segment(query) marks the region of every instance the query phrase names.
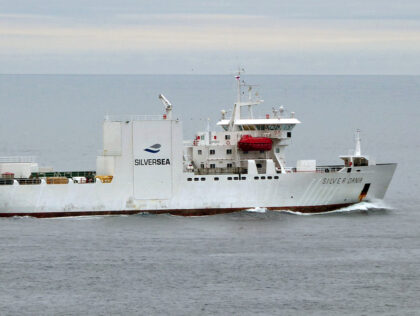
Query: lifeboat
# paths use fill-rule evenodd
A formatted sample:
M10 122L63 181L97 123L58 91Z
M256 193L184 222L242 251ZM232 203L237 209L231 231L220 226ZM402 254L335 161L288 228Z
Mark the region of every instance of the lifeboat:
M238 148L244 151L268 151L272 149L272 141L270 138L262 137L253 137L250 135L244 135L240 140L238 143Z

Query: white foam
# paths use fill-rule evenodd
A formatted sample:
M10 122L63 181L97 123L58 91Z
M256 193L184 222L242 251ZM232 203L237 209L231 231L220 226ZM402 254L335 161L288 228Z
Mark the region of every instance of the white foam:
M358 203L345 207L335 210L327 212L311 213L303 213L289 210L285 210L282 212L284 212L296 215L304 215L308 216L313 215L319 215L337 213L341 213L359 211L365 211L377 209L388 209L388 210L392 209L392 207L388 205L382 200L373 200L375 201L366 202L362 202Z
M362 202L339 209L333 212L339 212L358 211L366 211L374 209L393 209L382 200L377 200L373 201L367 202Z
M266 213L267 209L262 207L256 207L254 208L245 210L248 212L259 213Z
M45 218L43 219L52 220L95 220L106 217L105 216L105 215L81 215L77 216L71 216L55 217ZM106 216L110 216L108 215L106 215Z

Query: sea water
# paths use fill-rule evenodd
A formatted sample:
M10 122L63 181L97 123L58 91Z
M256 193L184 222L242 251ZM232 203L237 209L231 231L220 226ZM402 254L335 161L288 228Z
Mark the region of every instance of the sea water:
M264 76L244 76L249 83L260 85L256 89L265 102L253 110L258 116L272 115L271 108L282 105L303 122L293 130L291 146L287 150L288 164L293 167L298 159L316 159L319 164L339 164L338 157L354 147L354 130L361 128L362 151L377 162L398 162L398 167L384 201L361 204L327 214L306 216L257 208L233 214L189 218L166 215L147 215L48 219L20 218L0 219L0 315L77 315L136 314L205 315L210 314L265 315L418 315L420 310L420 199L418 158L420 154L420 76ZM150 76L38 75L0 75L0 156L19 155L37 156L40 164L59 170L95 170L95 156L102 150L102 118L108 114L163 114L163 106L157 98L161 92L174 104L173 114L183 120L184 138L191 139L197 130L206 130L208 118L213 128L220 117L220 110L230 110L235 97L233 76Z

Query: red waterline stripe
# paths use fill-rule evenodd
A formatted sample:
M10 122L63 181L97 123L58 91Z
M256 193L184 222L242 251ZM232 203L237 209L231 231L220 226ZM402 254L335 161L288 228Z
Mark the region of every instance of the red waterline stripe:
M92 216L115 215L132 215L141 213L162 214L169 214L183 216L199 216L220 214L236 212L250 209L254 207L244 207L242 208L217 208L195 209L182 209L160 210L131 210L109 211L91 211L69 212L20 212L0 213L0 217L4 217L25 216L41 218L63 217L82 216ZM265 209L277 211L288 210L293 212L308 213L320 213L327 212L342 208L353 204L355 203L347 203L343 204L322 205L316 206L303 206L281 207L267 207Z

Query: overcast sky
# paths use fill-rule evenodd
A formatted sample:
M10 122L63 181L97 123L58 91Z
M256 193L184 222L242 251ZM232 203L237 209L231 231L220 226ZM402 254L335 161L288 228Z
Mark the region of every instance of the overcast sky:
M229 0L198 1L194 0L160 1L124 0L113 1L107 0L0 0L0 73L86 73L145 74L178 73L182 74L231 73L241 65L248 73L299 74L420 74L420 1L356 0L351 1L271 0L267 1Z

